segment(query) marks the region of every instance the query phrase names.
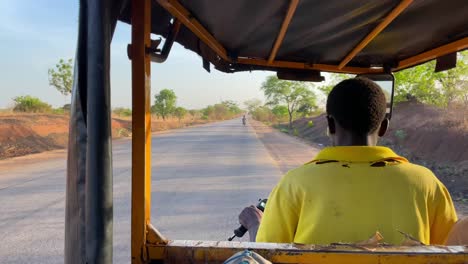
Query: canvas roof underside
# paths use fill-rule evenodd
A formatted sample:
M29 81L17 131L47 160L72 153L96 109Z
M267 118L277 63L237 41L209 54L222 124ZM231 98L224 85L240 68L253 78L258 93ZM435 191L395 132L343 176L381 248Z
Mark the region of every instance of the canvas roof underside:
M223 46L229 58L224 59L187 27L183 24L175 41L186 48L195 52L215 66L219 71L232 72L250 70L277 70L288 66L268 65L253 65L239 62L239 58L268 60L291 1L287 0L181 0L177 2L188 11L190 19L195 19ZM337 65L395 8L399 5L401 1L389 0L370 1L362 0L329 0L325 1L301 0L297 6L275 57L274 61L299 62L308 65L320 64ZM399 61L468 37L468 0L415 0L348 62L346 66L368 68L378 66L397 69ZM152 2L152 32L166 38L171 28L171 21L175 17L156 1ZM121 12L120 20L130 23L130 3Z

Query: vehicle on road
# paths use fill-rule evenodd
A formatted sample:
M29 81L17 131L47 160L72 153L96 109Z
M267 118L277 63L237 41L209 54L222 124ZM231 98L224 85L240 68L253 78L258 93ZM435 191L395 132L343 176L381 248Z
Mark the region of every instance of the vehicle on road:
M237 252L249 248L275 263L467 263L468 251L465 246L430 246L400 247L380 245L371 248L338 244L330 246L251 243L247 242L172 240L166 238L151 223L151 193L152 187L150 158L151 152L150 101L151 79L151 62L162 63L166 61L175 42L200 55L203 67L209 72L213 66L217 70L228 73L263 70L276 72L279 79L316 82L325 80L321 72L331 72L363 75L378 82L392 95L394 90L392 73L435 59L437 60L437 70L445 70L456 66L456 53L468 48L468 7L465 0L433 1L404 0L374 1L365 0L349 1L330 0L321 1L278 0L272 1L132 0L126 1L80 0L79 29L71 110L67 178L65 239L65 263L112 263L112 232L113 216L110 87L110 45L117 20L131 24L131 42L127 49L132 68L132 162L131 263L221 263ZM391 117L393 96L389 96L387 113ZM152 33L166 38L162 46L161 39L152 39Z

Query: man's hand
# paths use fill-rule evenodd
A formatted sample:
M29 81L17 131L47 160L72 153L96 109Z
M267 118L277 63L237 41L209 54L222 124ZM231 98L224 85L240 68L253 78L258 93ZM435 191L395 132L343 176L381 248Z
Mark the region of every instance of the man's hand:
M253 205L250 206L245 208L244 208L242 212L240 213L239 218L239 223L243 226L248 229L250 238L250 241L255 242L256 235L263 215L263 212L257 208Z

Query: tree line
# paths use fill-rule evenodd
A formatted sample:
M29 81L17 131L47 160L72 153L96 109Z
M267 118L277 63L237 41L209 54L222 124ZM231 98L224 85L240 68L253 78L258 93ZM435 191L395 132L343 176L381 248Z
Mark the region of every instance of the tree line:
M435 72L436 61L434 60L421 65L394 73L395 79L395 93L394 102L415 101L447 109L460 106L468 111L468 51L458 53L457 63L457 67L452 69L440 72ZM267 102L264 105L259 99L252 99L244 102L250 114L257 120L271 122L281 122L288 121L290 130L292 127L292 123L295 118L304 117L317 113L321 113L325 109L320 109L317 104L317 94L321 94L326 97L333 87L338 83L354 76L347 74L330 74L330 80L325 84L319 86L305 82L280 80L274 76L269 76L262 84L261 89L264 93Z
M308 116L314 113L318 110L316 92L313 91L313 86L311 83L305 82L282 80L279 79L275 76L268 76L262 84L261 89L264 93L266 100L266 102L263 106L261 101L257 99L252 99L245 102L244 103L253 118L262 121L275 122L281 122L287 120L289 124L289 128L292 128L293 119L299 116L304 117Z
M162 118L164 122L168 117L176 118L180 121L188 115L193 119L216 120L223 120L232 118L240 115L243 111L236 102L229 100L222 101L219 103L212 105L208 105L207 107L200 109L187 109L177 105L177 96L173 90L169 89L163 89L154 96L154 102L151 108L151 113L157 118ZM130 117L132 113L130 108L114 108L113 113L119 116Z
M395 103L413 100L447 109L458 106L462 106L468 109L468 51L458 53L457 67L443 72L434 72L436 62L432 61L412 68L400 71L395 73ZM327 95L336 83L353 76L344 74L331 74L330 81L323 85L317 86L311 83L304 82L280 80L274 76L269 76L262 84L261 89L264 93L266 100L265 105L258 99L249 100L244 103L247 109L254 118L271 122L288 121L290 128L295 118L309 116L321 110L317 103L317 94ZM184 118L188 114L207 119L227 119L240 114L243 110L234 101L225 101L196 110L189 110L176 105L177 96L171 89L162 89L155 97L151 112L164 120L168 117ZM53 87L65 97L69 96L72 90L73 76L73 67L71 59L66 60L60 59L56 65L48 70L49 85ZM13 98L14 104L13 111L24 112L52 112L61 113L69 110L70 105L66 104L62 107L54 109L50 105L36 97L27 95ZM127 108L114 108L114 113L120 116L131 116L131 110Z
M162 89L159 93L154 96L154 104L151 108L151 112L158 117L161 117L164 121L168 116L176 117L180 120L184 118L189 113L193 118L195 117L207 120L221 120L233 118L243 112L239 107L237 103L230 100L226 100L219 103L213 105L209 105L202 109L193 109L189 110L183 107L177 105L177 97L174 91L169 89Z
M154 96L154 102L151 108L151 113L157 117L165 120L169 117L175 117L180 121L188 115L194 118L200 118L208 120L219 120L228 119L236 116L243 112L239 107L236 102L227 100L214 105L210 105L202 109L193 109L189 110L183 107L177 105L177 97L174 91L169 89L164 89ZM72 59L60 59L56 65L48 70L48 75L49 85L54 88L66 98L71 94L73 82L73 63ZM70 104L66 104L62 107L56 108L34 96L27 95L25 96L18 96L13 98L14 106L12 111L19 112L44 113L55 113L59 114L68 112L70 109ZM113 109L113 114L122 117L130 117L132 114L132 109L123 107L118 107Z
M395 101L398 102L413 100L447 109L459 106L461 106L468 110L468 51L458 52L457 67L441 72L435 72L436 60L418 66L395 73Z

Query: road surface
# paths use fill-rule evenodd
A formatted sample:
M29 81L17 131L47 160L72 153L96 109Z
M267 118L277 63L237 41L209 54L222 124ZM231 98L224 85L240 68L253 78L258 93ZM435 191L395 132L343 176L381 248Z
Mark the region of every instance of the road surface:
M284 153L285 163L277 156L268 154L273 150L266 148L250 124L244 128L238 119L158 134L153 137L152 174L152 223L169 239L214 240L226 240L238 224L237 215L244 206L255 203L258 198L266 197L287 167L291 166L288 152ZM66 152L62 150L52 152L0 161L0 263L63 263ZM130 235L131 141L127 139L113 142L114 206L114 263L130 263ZM303 154L309 155L310 146ZM306 147L298 143L297 148Z

